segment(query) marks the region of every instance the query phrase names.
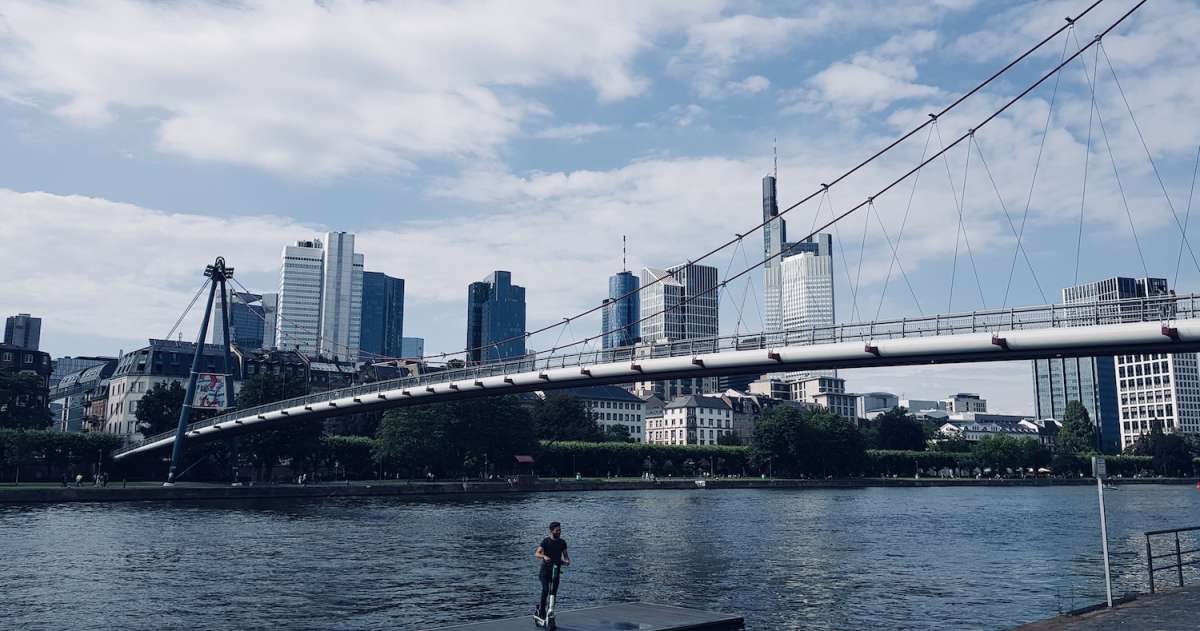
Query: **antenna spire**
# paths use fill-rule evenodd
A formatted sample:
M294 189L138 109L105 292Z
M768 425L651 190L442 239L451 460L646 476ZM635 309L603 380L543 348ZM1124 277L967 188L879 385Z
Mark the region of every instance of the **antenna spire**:
M622 235L622 261L623 271L628 271L627 263L626 250L626 235Z
M777 181L778 175L778 167L777 144L777 138L773 138L773 176Z

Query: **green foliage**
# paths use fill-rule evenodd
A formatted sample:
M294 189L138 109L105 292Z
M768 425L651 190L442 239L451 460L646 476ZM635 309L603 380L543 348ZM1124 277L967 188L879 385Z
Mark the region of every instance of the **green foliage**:
M51 416L49 409L38 404L39 398L44 392L40 383L40 378L37 374L0 372L0 428L21 429L45 429L50 424Z
M489 473L516 470L514 455L536 453L537 445L533 421L528 411L514 397L489 397L403 408L387 412L381 424L376 457L387 466L413 477L422 475L427 471L442 476L485 474L485 462Z
M324 464L330 468L335 476L352 479L362 479L374 477L375 467L374 454L378 446L378 440L373 438L358 436L326 436L321 439Z
M711 445L661 445L642 443L589 442L571 441L552 442L544 441L537 459L537 470L542 475L569 475L577 471L586 476L632 476L647 472L661 476L685 474L690 460L692 472L715 470L716 474L747 474L749 453L747 447Z
M18 465L40 465L43 473L66 473L72 470L87 471L101 458L108 463L108 454L122 444L122 438L118 435L103 433L68 433L45 430L26 430L0 429L0 465L11 472L4 477L15 480L19 477Z
M1062 423L1062 428L1056 438L1056 450L1063 454L1087 454L1096 452L1096 438L1094 426L1087 409L1080 401L1071 400L1067 402Z
M538 440L556 441L565 440L597 442L607 440L593 416L578 398L560 393L549 393L546 397L535 402L532 411L532 420Z
M977 466L975 458L970 452L921 451L867 450L866 455L865 474L873 476L912 476L919 470L950 468L955 469L972 469Z
M615 424L608 427L604 434L604 442L634 442L630 434L628 427L622 424Z
M322 446L323 422L318 420L282 421L275 428L250 432L237 437L237 447L240 457L248 458L258 471L261 478L269 479L274 468L287 460L294 472L311 471L320 459ZM304 395L306 384L301 380L280 375L258 374L245 380L235 399L240 410L289 398Z
M1160 475L1171 476L1184 476L1193 474L1192 453L1186 440L1178 434L1165 434L1159 425L1155 424L1150 434L1140 436L1135 443L1129 446L1126 451L1127 455L1147 456L1151 457L1153 470Z
M742 441L738 434L733 432L729 432L727 433L721 433L717 438L717 444L724 446L742 446Z
M855 425L843 418L823 410L798 410L791 407L777 406L764 413L756 424L750 450L751 464L761 471L771 470L775 476L841 476L858 474L862 471L865 455L865 441Z
M893 450L924 451L926 447L926 439L924 427L902 407L896 407L877 416L872 423L873 428L871 446L876 449Z
M932 451L951 453L963 453L971 451L972 444L964 438L958 435L950 435L939 433L935 438L931 448Z
M985 437L976 443L972 451L981 467L990 468L995 472L1003 472L1010 469L1043 467L1050 463L1051 453L1035 439L1014 437L1001 434Z
M156 384L140 399L135 415L137 422L137 430L144 438L176 429L178 425L179 417L186 393L184 388L176 381L169 384L161 383ZM201 411L193 410L193 415Z

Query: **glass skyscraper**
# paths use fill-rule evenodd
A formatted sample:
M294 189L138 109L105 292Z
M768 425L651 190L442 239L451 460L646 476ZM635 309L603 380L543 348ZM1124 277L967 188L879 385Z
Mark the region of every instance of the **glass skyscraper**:
M376 272L363 272L359 360L364 361L371 361L378 358L400 357L404 355L403 342L404 280Z
M495 271L483 280L472 283L468 286L467 359L473 362L522 357L526 351L524 338L526 323L525 288L512 284L510 271Z
M626 295L639 289L639 280L632 272L623 271L609 277L608 290L608 297L605 301L602 314L603 349L632 345L638 341L640 325L636 324L640 317L640 305L639 294Z
M262 295L245 292L230 292L228 299L230 314L230 342L245 350L256 350L264 347L264 309L261 303ZM214 311L211 326L210 341L215 344L223 344L223 314L219 297L214 300Z

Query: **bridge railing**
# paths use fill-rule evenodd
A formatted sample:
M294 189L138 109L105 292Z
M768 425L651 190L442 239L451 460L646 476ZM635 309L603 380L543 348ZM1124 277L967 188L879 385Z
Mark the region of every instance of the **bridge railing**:
M1198 295L1191 294L1064 305L1042 305L866 322L807 327L771 332L721 336L569 353L506 359L317 393L225 413L188 426L192 430L295 407L327 402L336 398L372 396L387 390L418 389L436 384L527 372L637 360L701 355L731 351L760 350L771 348L960 334L1073 327L1174 320L1200 317ZM118 454L173 436L174 430L149 437L118 450Z

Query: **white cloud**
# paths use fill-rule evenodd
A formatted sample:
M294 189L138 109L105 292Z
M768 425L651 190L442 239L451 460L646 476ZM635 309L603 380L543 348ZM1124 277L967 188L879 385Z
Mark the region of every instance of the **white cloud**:
M608 125L602 125L594 123L579 123L547 128L537 132L532 136L539 139L564 140L578 142L591 135L612 131L615 127Z
M751 75L740 81L733 82L733 81L727 83L726 88L729 93L736 94L757 94L769 88L770 82L767 78L760 75Z
M350 0L330 3L251 0L244 3L204 2L158 3L139 0L81 3L49 3L15 0L3 7L8 28L0 33L0 95L31 100L78 124L104 125L134 109L161 120L157 140L162 149L198 159L232 162L295 176L328 176L359 169L396 169L428 157L485 157L516 134L529 116L545 109L520 91L554 82L577 81L589 84L601 101L615 101L642 94L649 82L632 68L637 55L652 46L656 35L712 14L712 3L605 2L574 5L549 1L514 4L497 1L379 3Z

